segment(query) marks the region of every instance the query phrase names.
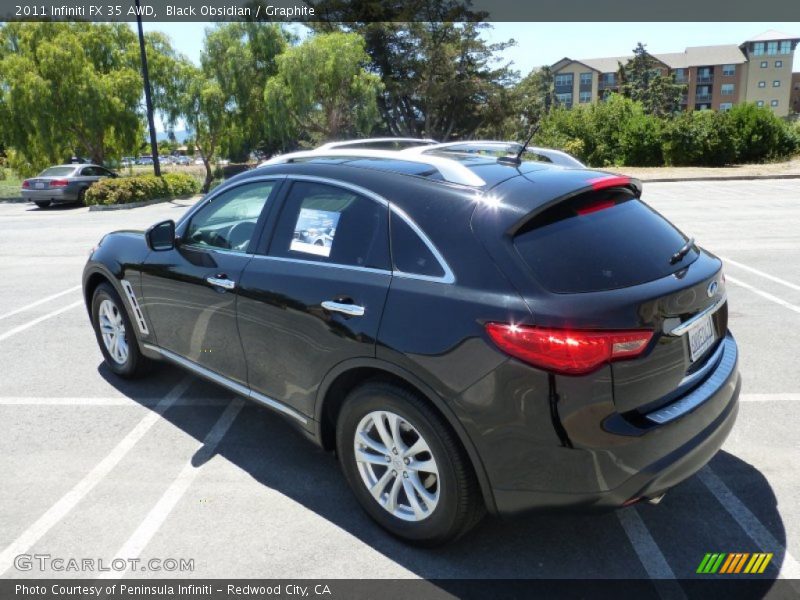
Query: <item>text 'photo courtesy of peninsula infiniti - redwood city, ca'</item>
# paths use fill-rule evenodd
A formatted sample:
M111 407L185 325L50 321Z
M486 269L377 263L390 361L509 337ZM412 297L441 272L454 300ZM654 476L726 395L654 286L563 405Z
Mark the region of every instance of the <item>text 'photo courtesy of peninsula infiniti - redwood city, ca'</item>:
M283 155L228 180L192 207L176 222L164 221L142 231L108 233L93 250L82 276L85 299L105 362L120 377L146 376L155 360L171 362L278 412L321 447L335 452L357 501L380 526L407 542L430 546L445 543L465 533L486 514L511 516L528 510L620 508L641 501L657 502L664 493L699 470L719 449L736 420L740 382L736 342L727 328L728 311L722 263L641 200L642 185L634 179L588 169L566 155L523 157L525 147L512 143L503 151L480 143L438 144L427 140L398 149L334 147Z

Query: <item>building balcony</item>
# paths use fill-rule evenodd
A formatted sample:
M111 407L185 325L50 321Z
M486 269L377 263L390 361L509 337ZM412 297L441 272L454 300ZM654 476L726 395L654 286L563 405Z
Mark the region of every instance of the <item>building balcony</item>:
M695 102L698 103L707 103L711 101L712 99L712 94L696 94L695 97Z
M714 78L713 74L709 75L698 75L697 78L697 83L713 83Z

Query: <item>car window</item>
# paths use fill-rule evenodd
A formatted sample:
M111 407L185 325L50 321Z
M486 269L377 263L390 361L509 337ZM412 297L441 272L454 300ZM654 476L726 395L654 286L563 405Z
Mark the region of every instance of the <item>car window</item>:
M360 267L389 269L388 210L385 205L346 189L324 184L300 181L293 183L283 207L269 254L275 256L308 260Z
M95 167L84 167L81 174L84 176L98 176L102 174L100 169L99 169Z
M391 242L392 258L395 269L404 273L435 277L443 277L445 273L443 268L430 249L420 237L404 219L393 212L391 216Z
M75 170L74 167L65 166L63 167L53 167L46 169L38 175L42 177L61 176L68 176L72 175Z
M222 249L238 252L246 252L249 244L256 232L258 219L275 185L275 181L261 181L238 186L226 191L215 197L192 217L184 236L186 243L197 246Z

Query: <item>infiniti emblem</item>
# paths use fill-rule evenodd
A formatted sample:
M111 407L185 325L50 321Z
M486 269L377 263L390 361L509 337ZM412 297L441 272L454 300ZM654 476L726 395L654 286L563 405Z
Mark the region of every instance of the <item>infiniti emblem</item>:
M712 297L716 294L718 287L718 283L715 279L715 281L713 281L708 285L707 292L708 297Z

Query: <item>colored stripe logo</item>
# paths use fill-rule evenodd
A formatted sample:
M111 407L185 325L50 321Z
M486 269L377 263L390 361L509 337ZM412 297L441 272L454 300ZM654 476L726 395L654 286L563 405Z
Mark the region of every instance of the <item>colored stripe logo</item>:
M773 557L773 553L706 553L696 571L699 574L763 574Z

